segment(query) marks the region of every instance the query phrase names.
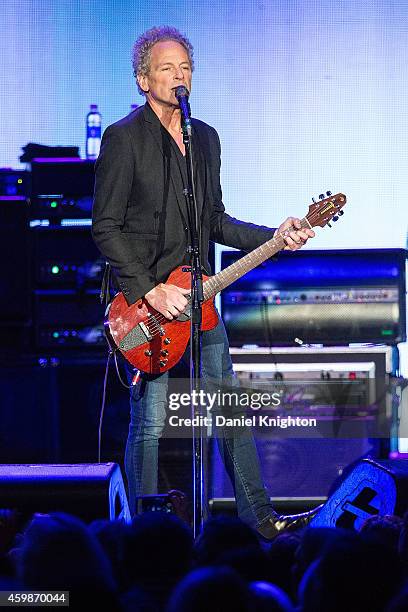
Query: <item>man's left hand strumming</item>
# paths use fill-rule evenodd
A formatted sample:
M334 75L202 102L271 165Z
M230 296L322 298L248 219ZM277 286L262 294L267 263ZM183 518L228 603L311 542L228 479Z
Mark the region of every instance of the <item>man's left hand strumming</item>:
M293 217L288 217L278 228L275 235L282 234L286 243L285 250L290 250L294 251L299 249L306 243L309 238L315 238L315 232L309 228L302 228L300 219Z

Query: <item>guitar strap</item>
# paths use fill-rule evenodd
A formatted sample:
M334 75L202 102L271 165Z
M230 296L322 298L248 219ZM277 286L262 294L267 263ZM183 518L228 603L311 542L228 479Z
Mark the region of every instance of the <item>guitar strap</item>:
M105 261L105 267L102 279L101 287L100 292L100 303L106 307L111 301L113 297L111 290L111 267L109 263Z

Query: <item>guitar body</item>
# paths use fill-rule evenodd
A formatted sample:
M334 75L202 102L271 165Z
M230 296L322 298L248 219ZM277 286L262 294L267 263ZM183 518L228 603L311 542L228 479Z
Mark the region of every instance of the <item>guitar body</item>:
M186 348L190 338L190 316L189 311L172 320L167 319L157 311L143 298L128 307L124 294L120 292L115 297L108 308L105 324L105 328L110 346L119 350L129 363L142 372L158 375L168 370L178 363ZM202 332L212 329L218 324L218 315L215 309L213 299L209 299L202 304ZM191 281L190 267L186 266L180 266L171 273L166 283L189 289ZM210 277L203 276L203 283Z

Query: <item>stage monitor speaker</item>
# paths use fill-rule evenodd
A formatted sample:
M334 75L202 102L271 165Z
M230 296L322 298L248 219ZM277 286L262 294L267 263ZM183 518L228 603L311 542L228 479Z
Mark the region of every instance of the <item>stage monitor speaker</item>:
M364 459L352 469L340 485L331 495L322 509L310 524L314 527L334 527L349 528L359 530L365 520L371 516L388 514L402 516L408 509L408 460L392 460L376 461Z
M99 519L122 519L129 523L130 515L124 484L119 466L114 463L104 463L100 464L18 464L0 465L0 507L18 510L27 519L34 513L64 512L75 515L87 522Z

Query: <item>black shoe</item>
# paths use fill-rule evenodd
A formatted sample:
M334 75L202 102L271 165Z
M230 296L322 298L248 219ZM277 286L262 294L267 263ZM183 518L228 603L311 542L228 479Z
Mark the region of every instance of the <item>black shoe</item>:
M264 540L269 541L273 540L279 534L292 532L306 527L318 513L324 504L322 504L317 507L307 512L291 515L278 515L276 514L260 526L257 527L257 532Z

